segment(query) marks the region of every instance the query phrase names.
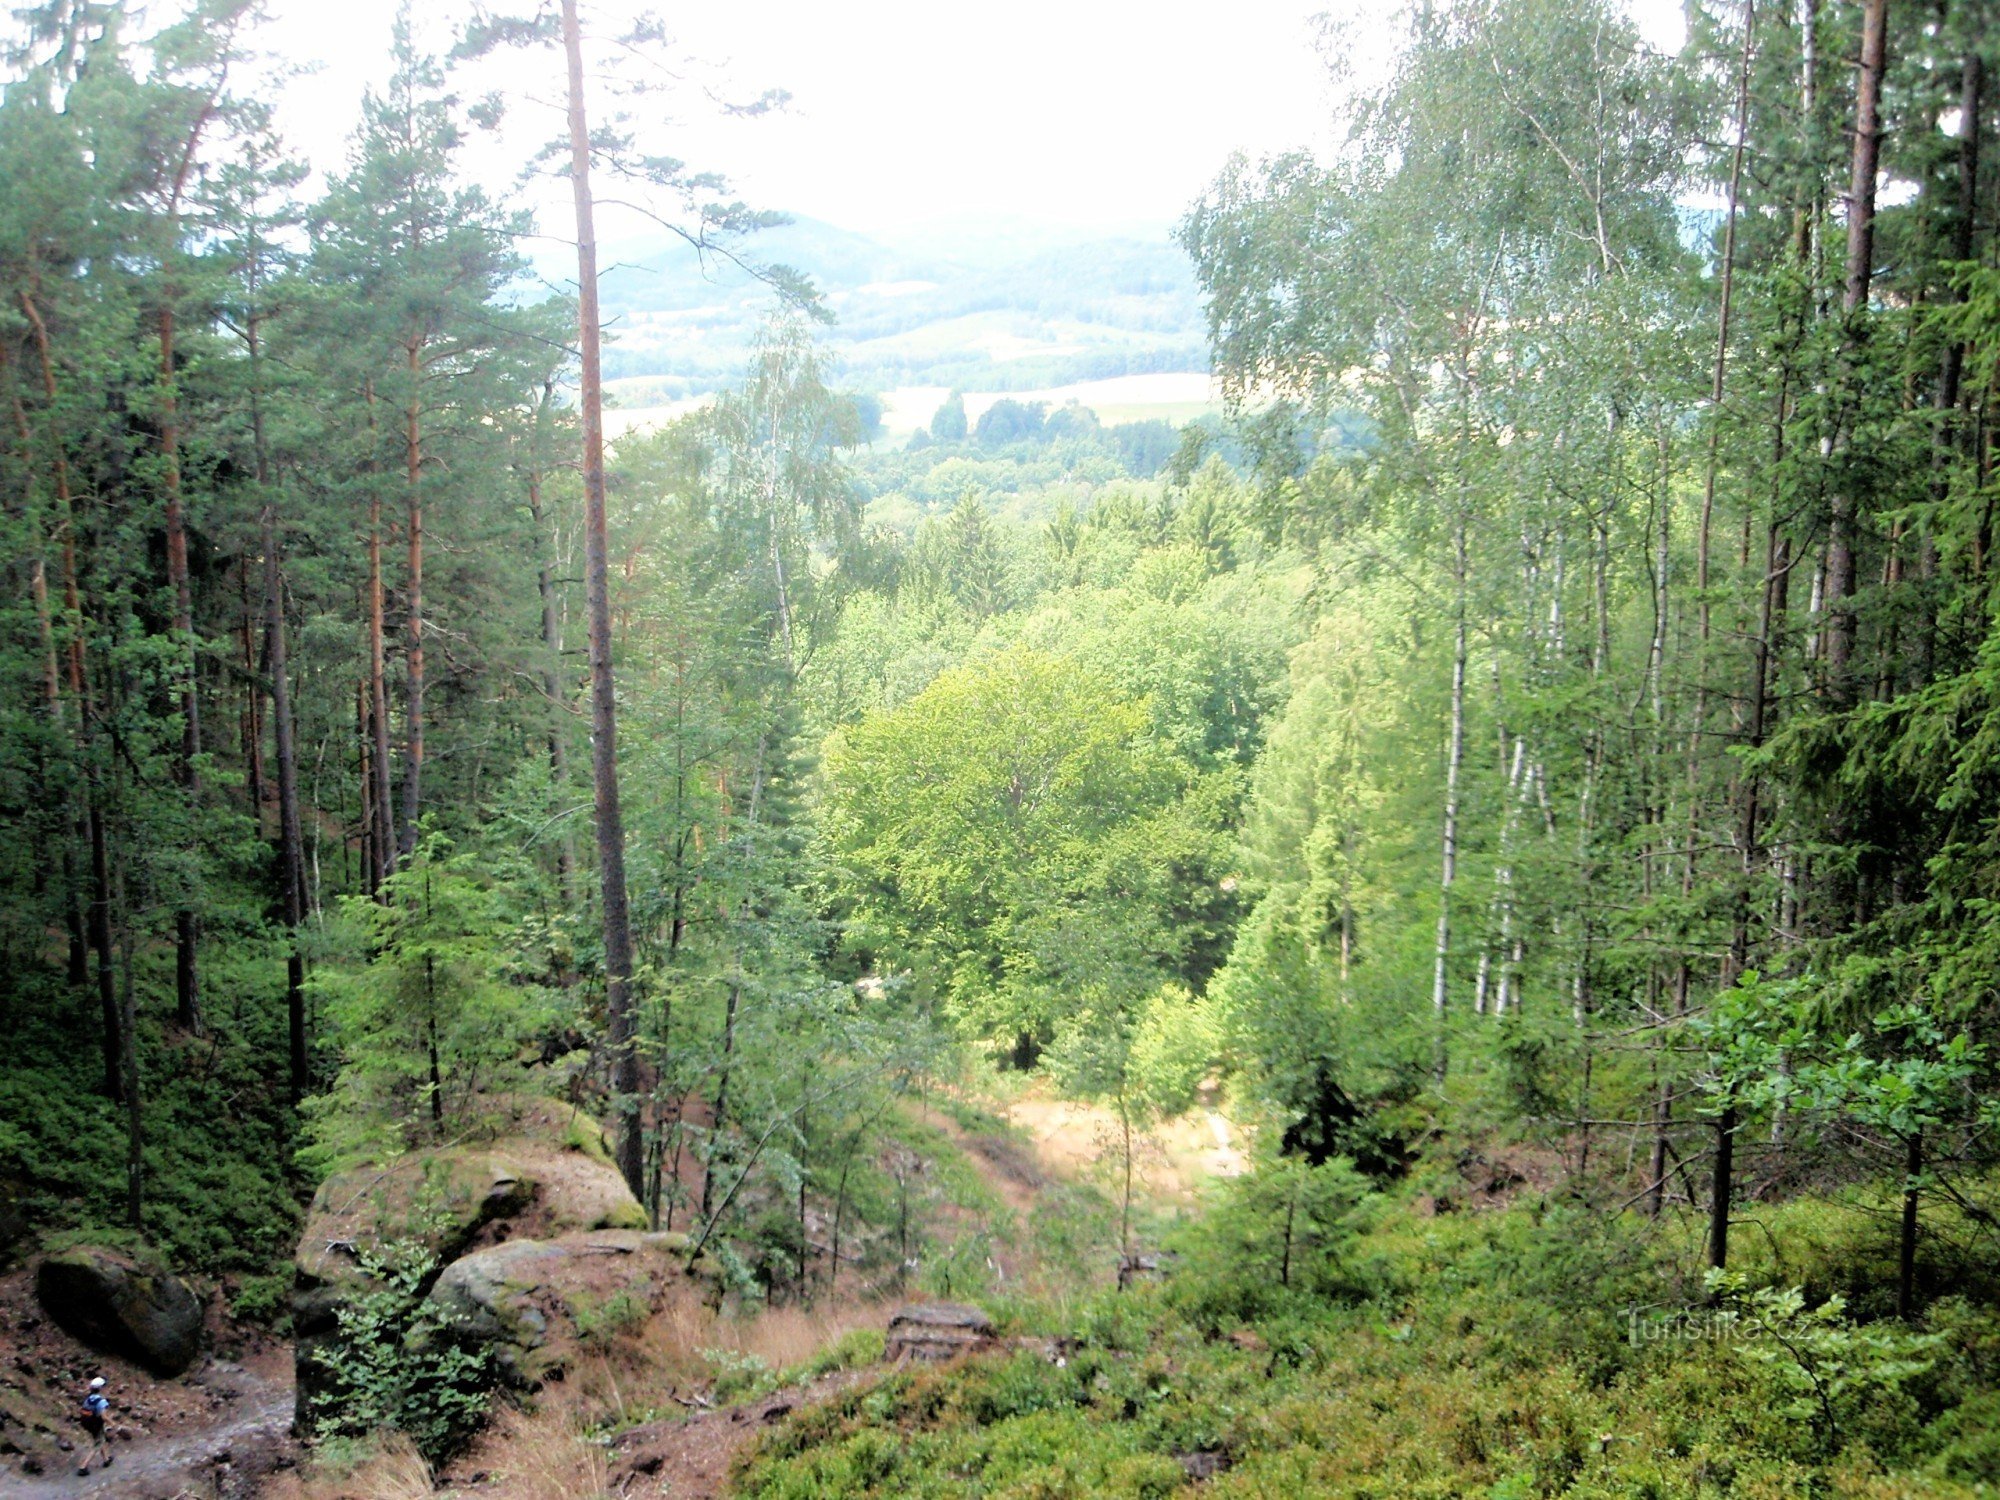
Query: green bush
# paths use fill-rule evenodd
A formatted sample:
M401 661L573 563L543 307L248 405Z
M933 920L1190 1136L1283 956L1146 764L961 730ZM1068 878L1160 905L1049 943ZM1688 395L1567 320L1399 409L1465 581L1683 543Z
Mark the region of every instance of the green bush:
M1189 1493L1182 1455L1211 1454L1223 1470L1198 1490L1213 1500L1512 1497L1537 1500L1804 1500L1843 1495L1850 1500L1967 1500L2000 1478L2000 1312L1966 1299L1937 1305L1927 1332L1849 1320L1839 1304L1739 1281L1718 1288L1720 1307L1684 1275L1677 1237L1651 1222L1557 1202L1433 1216L1372 1193L1355 1200L1335 1173L1324 1181L1331 1233L1306 1257L1319 1285L1270 1288L1272 1210L1319 1184L1275 1178L1231 1189L1210 1219L1181 1236L1185 1257L1164 1286L1109 1293L1062 1311L1021 1301L1012 1316L1024 1328L1071 1335L1058 1361L1036 1352L997 1353L953 1368L887 1374L872 1386L848 1389L762 1438L738 1469L739 1493L759 1497L1154 1495ZM1687 1336L1633 1338L1648 1318Z
M1356 1252L1361 1236L1380 1209L1370 1183L1344 1158L1316 1166L1287 1157L1253 1173L1224 1183L1208 1214L1186 1230L1176 1243L1187 1260L1187 1273L1173 1278L1172 1295L1178 1306L1199 1325L1214 1330L1263 1317L1301 1297L1309 1301L1354 1300L1367 1296L1375 1281Z
M242 1279L230 1306L232 1315L239 1320L277 1329L289 1323L290 1277L274 1274L246 1276Z
M422 1295L436 1263L419 1245L399 1244L362 1255L362 1268L370 1280L369 1289L345 1300L337 1310L335 1335L314 1352L320 1378L306 1414L306 1426L316 1442L339 1437L363 1437L389 1428L405 1433L433 1464L457 1453L485 1421L496 1379L491 1350L463 1346L429 1309Z
M883 1331L873 1328L859 1328L848 1331L805 1362L786 1372L782 1379L783 1384L807 1383L846 1370L866 1367L881 1362L887 1341Z
M704 1348L699 1353L714 1371L713 1398L717 1403L736 1403L755 1399L778 1386L777 1372L760 1356L721 1348Z
M300 1220L292 1116L285 1093L283 1016L262 1001L283 979L266 944L245 937L236 956L204 973L211 1036L194 1040L168 1030L158 1009L141 1009L138 1030L144 1106L143 1240L177 1271L266 1273L289 1258ZM58 973L37 969L13 976L4 1001L10 1065L0 1071L0 1170L41 1242L125 1243L126 1123L123 1107L101 1093L101 1063L94 1028L79 1036L75 1003ZM171 954L139 956L134 981L143 992L172 995Z

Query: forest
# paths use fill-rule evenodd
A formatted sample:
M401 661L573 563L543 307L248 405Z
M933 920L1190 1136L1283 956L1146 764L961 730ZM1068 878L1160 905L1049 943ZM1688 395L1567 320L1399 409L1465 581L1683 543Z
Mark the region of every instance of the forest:
M75 1385L102 1368L128 1404L93 1493L595 1500L602 1496L1975 1497L2000 1494L2000 521L2000 22L1980 0L1688 0L1685 47L1657 51L1619 0L1443 0L1322 20L1336 147L1218 161L1174 234L1200 292L1221 416L1113 422L1083 404L953 390L907 442L883 436L881 389L841 365L833 299L770 253L786 220L670 150L668 27L577 0L463 14L435 53L408 5L340 163L315 170L278 135L253 0L53 0L15 12L0 110L0 1036L0 1493L68 1494ZM754 347L724 390L607 442L597 212L632 201L695 253L759 287ZM502 140L526 167L513 194L479 184L469 154ZM1362 25L1395 38L1380 76L1339 70ZM236 1417L188 1415L216 1380L242 1383ZM176 1424L222 1455L171 1470ZM685 371L651 327L648 374Z

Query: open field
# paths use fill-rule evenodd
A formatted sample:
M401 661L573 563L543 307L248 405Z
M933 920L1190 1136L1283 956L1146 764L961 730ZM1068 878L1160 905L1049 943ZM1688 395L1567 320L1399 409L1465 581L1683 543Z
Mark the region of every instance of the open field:
M1074 401L1093 410L1105 425L1162 418L1179 423L1222 410L1220 396L1212 376L1201 372L1172 372L1120 376L1035 390L1006 392L966 391L964 397L969 421L976 422L981 414L1001 399L1044 403L1052 408ZM911 386L885 392L884 426L891 441L901 443L927 422L950 393L945 387Z
M965 392L967 415L972 422L1001 399L1044 403L1054 409L1072 400L1093 410L1104 425L1163 419L1179 424L1222 411L1221 399L1211 376L1198 372L1173 372L1121 376L1023 392ZM899 447L924 426L951 392L942 386L911 386L883 392L885 441ZM707 403L708 397L695 397L675 402L609 409L605 415L607 437L614 441L630 433L649 431ZM615 400L621 386L643 400L650 380L644 378L606 383Z

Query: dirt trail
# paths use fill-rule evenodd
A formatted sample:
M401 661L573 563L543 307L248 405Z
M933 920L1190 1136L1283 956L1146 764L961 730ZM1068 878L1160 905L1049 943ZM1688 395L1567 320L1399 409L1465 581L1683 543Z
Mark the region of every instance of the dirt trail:
M730 1464L762 1430L876 1372L861 1369L810 1386L776 1392L758 1401L651 1424L624 1433L613 1443L612 1488L619 1495L677 1500L711 1500L726 1493ZM948 1134L965 1152L1000 1199L1014 1212L1025 1215L1052 1180L1078 1176L1094 1167L1118 1141L1118 1116L1108 1109L1031 1092L996 1110L1015 1130L986 1132L969 1129L945 1110L920 1106L917 1116ZM1229 1122L1213 1108L1202 1108L1144 1134L1138 1159L1147 1192L1158 1198L1186 1201L1208 1180L1246 1171L1248 1161Z
M258 1478L289 1458L294 1396L290 1382L234 1366L210 1370L215 1390L235 1392L205 1423L113 1443L114 1464L81 1477L72 1471L32 1477L15 1472L0 1478L0 1495L21 1500L66 1500L75 1496L96 1500L207 1500L256 1494ZM73 1462L81 1453L62 1456Z

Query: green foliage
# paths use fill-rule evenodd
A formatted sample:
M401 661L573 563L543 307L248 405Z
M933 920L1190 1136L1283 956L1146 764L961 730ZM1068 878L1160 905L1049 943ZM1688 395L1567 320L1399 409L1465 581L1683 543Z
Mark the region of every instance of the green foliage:
M1139 1094L1163 1116L1182 1114L1196 1103L1199 1086L1222 1056L1222 1030L1212 1005L1180 985L1169 983L1147 999L1133 1029L1128 1067Z
M944 675L899 709L841 731L828 747L826 829L830 859L848 873L849 942L892 965L917 965L970 1035L1007 1047L1022 1035L1045 1042L1091 985L1129 994L1184 955L1186 936L1173 917L1195 886L1211 882L1219 819L1198 773L1147 735L1145 711L1081 665L1019 649Z
M949 443L963 441L967 435L967 416L962 396L959 392L953 391L933 415L928 429L933 442Z
M1245 1497L1277 1494L1584 1497L1932 1494L1970 1500L1990 1458L1982 1377L1994 1354L1991 1321L1951 1308L1930 1335L1850 1324L1836 1305L1811 1308L1792 1292L1728 1282L1722 1303L1646 1308L1662 1287L1663 1249L1639 1220L1546 1219L1532 1207L1427 1219L1373 1194L1352 1172L1278 1164L1265 1183L1248 1182L1193 1233L1165 1288L1107 1295L1066 1315L1030 1309L1027 1326L1062 1338L1055 1351L1000 1352L950 1370L887 1373L874 1384L847 1388L763 1436L737 1476L743 1494L838 1497L960 1494L969 1477L998 1493L1184 1493L1193 1454L1214 1466L1202 1492ZM1303 1188L1327 1211L1340 1260L1375 1270L1331 1295L1279 1289L1268 1259L1257 1276L1237 1264L1243 1216L1266 1222L1276 1199ZM1634 1330L1672 1326L1689 1337L1638 1336Z
M1031 443L1039 439L1045 431L1046 407L1040 402L1025 402L1004 398L989 406L981 415L974 429L974 437L982 446L997 447L1019 442ZM934 419L933 438L939 437Z
M1002 398L972 426L957 388L907 450L862 453L880 406L835 390L804 322L771 322L735 388L655 435L620 442L609 490L642 1095L601 1098L602 978L576 700L577 425L560 400L570 308L525 301L516 216L460 177L464 112L403 26L346 168L309 205L259 103L229 92L251 11L207 0L160 25L85 5L37 11L0 110L1 537L14 586L0 605L0 1020L18 1052L0 1087L0 1190L44 1231L152 1245L188 1267L264 1273L295 1230L295 1160L315 1169L459 1134L490 1089L554 1087L633 1126L647 1205L742 1304L813 1298L848 1266L939 1296L991 1291L1008 1234L1041 1235L1041 1268L1100 1278L1109 1212L1087 1189L1051 1184L1016 1225L962 1154L905 1108L951 1053L941 1028L1116 1111L1121 1272L1134 1269L1133 1134L1221 1081L1267 1160L1218 1192L1168 1288L1043 1316L1077 1351L889 1379L770 1439L745 1478L755 1493L1167 1493L1207 1454L1217 1494L1860 1495L1926 1468L1943 1485L1993 1482L1991 1333L2000 699L1985 412L2000 330L1978 111L1953 104L1993 59L1977 6L1894 7L1880 132L1855 121L1858 6L1692 6L1687 54L1660 56L1610 0L1445 0L1412 8L1378 79L1342 89L1342 151L1230 163L1184 221L1230 415L1182 430ZM399 1424L443 1454L478 1420L488 1370L421 1313L422 1263L406 1256L341 1315L326 1432ZM770 222L612 125L596 149L724 232ZM1692 1307L1693 1224L1743 1206L1728 1160L1761 1188L1716 1307ZM1632 1308L1729 1333L1691 1351L1629 1344ZM306 890L273 893L272 822L306 830ZM586 1341L611 1345L641 1312L625 1292L574 1309ZM1079 267L1064 307L1112 323L1118 267ZM1893 1279L1912 1326L1926 1294L1959 1290L1926 1333L1869 1324ZM270 761L295 739L306 804L273 819ZM276 1022L296 958L313 970L299 1049ZM547 31L486 16L467 50ZM253 1273L236 1311L270 1318L277 1293ZM744 1394L782 1377L746 1364L717 1383ZM1899 189L1846 201L1851 171ZM1720 226L1685 207L1724 192Z
M1364 1296L1372 1290L1367 1273L1356 1261L1356 1244L1377 1213L1370 1184L1346 1160L1338 1158L1318 1166L1287 1157L1246 1176L1224 1182L1203 1221L1183 1233L1180 1244L1190 1271L1174 1280L1169 1294L1196 1325L1217 1333L1237 1323L1256 1321L1285 1305Z
M880 1362L884 1355L886 1336L881 1330L873 1328L856 1328L842 1335L801 1365L786 1373L784 1383L793 1384L816 1380L846 1370L864 1368Z
M278 1275L255 1275L244 1277L230 1303L230 1313L239 1320L274 1328L281 1327L289 1320L291 1286L289 1277Z
M434 1464L453 1456L485 1420L495 1377L490 1349L459 1344L423 1299L437 1268L433 1257L412 1241L361 1252L366 1288L340 1302L333 1334L314 1346L315 1388L302 1420L316 1441L342 1437L365 1437L388 1429L404 1432Z
M575 1293L566 1298L566 1305L580 1341L589 1346L602 1348L643 1326L653 1310L643 1287L629 1287L609 1293L600 1300Z
M393 1144L440 1140L476 1108L476 1097L545 1022L545 1003L530 988L509 981L505 890L492 879L490 862L474 853L454 853L442 836L432 834L399 871L384 882L380 900L350 897L341 910L346 930L336 937L351 956L347 963L323 967L314 984L324 999L326 1024L344 1059L335 1087L312 1104L313 1160L325 1166Z
M1915 1334L1891 1327L1858 1326L1846 1320L1844 1301L1836 1296L1809 1308L1800 1289L1750 1288L1727 1273L1712 1273L1707 1284L1712 1295L1722 1300L1731 1320L1719 1333L1750 1364L1768 1377L1778 1393L1775 1408L1785 1416L1809 1425L1824 1452L1837 1451L1846 1425L1849 1437L1863 1418L1878 1433L1893 1420L1892 1408L1905 1399L1903 1387L1929 1370L1943 1341L1937 1335Z
M732 1404L753 1400L778 1386L777 1374L761 1356L717 1347L700 1350L703 1358L714 1372L713 1396L718 1401Z
M0 1131L17 1143L6 1151L0 1177L16 1190L24 1215L48 1237L103 1244L124 1236L151 1243L176 1269L261 1272L287 1259L301 1219L291 1164L296 1139L281 1085L271 1070L283 1041L264 998L274 972L267 959L243 972L212 975L211 1014L231 1028L207 1043L175 1036L157 1023L144 1026L138 1043L152 1079L143 1177L149 1212L143 1234L132 1232L125 1218L125 1125L120 1108L101 1093L94 1038L80 1042L78 1013L58 974L15 974L4 1012L16 1059L0 1075ZM171 981L154 970L150 982Z

